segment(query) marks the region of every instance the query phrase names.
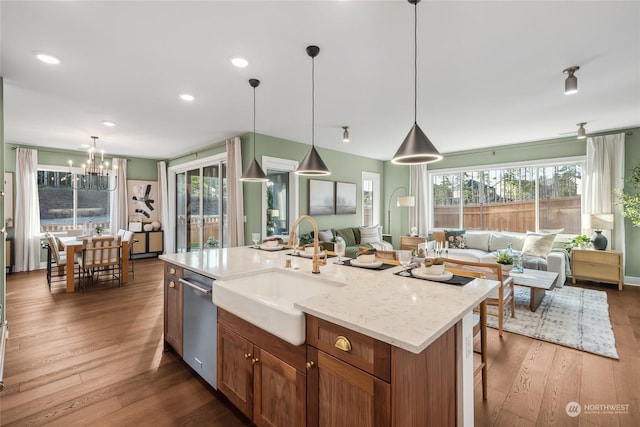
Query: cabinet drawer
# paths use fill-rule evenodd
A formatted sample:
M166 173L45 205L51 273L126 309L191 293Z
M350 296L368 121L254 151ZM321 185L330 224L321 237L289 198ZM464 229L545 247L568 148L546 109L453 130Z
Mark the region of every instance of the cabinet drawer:
M307 315L306 321L307 335L307 343L335 357L388 382L390 381L390 345L361 334L312 316Z
M172 264L166 263L165 262L165 267L164 274L165 272L165 277L171 276L174 278L182 278L183 276L183 268Z
M617 267L620 262L620 254L617 252L602 251L592 250L576 250L572 252L572 257L574 262L584 262L597 264L612 265Z
M613 265L596 264L596 263L578 261L574 261L573 267L575 276L580 277L585 277L591 280L597 280L618 282L620 279L620 269L617 264Z

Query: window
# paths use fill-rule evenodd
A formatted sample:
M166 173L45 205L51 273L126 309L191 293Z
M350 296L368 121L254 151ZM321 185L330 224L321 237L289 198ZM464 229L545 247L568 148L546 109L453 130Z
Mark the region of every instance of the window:
M380 220L379 216L380 210L380 174L369 172L362 172L362 224L365 226L371 226L380 224Z
M267 156L262 156L262 166L269 180L262 187L262 236L284 235L288 234L293 223L298 216L298 176L294 173L298 165L296 161L271 157Z
M456 228L494 230L521 232L544 229L562 230L568 234L579 234L581 230L581 178L583 161L574 159L563 163L543 165L528 165L460 171L434 172L430 174L432 192L433 228Z
M74 190L71 184L76 177L75 172L71 173L61 168L45 166L40 166L38 173L38 193L40 209L41 232L54 231L64 231L72 229L82 229L99 225L106 229L110 228L110 191L94 191Z

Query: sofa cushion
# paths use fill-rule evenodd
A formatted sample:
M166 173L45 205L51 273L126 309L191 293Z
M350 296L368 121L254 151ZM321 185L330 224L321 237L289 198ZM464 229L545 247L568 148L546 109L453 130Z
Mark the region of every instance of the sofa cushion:
M333 233L330 229L326 230L323 230L318 232L318 238L320 241L329 242L333 241L334 238Z
M511 242L513 250L520 250L521 252L526 236L527 235L518 233L491 233L490 241L489 246L490 251L496 251L500 249L506 249Z
M335 230L335 235L341 237L342 237L345 242L346 246L354 246L358 244L359 243L356 239L353 228L342 228L344 229L339 229Z
M369 243L373 243L381 241L381 237L379 233L379 226L363 227L359 227L360 241L361 244Z
M462 249L450 248L445 256L452 259L456 259L464 261L481 262L482 257L488 255L484 251L476 249ZM488 261L490 262L496 262L495 261Z
M465 249L466 247L465 234L465 230L445 230L445 242L448 243L448 247L450 248Z
M489 251L489 242L491 233L487 231L471 231L467 230L465 234L466 245L467 249L478 249L487 252Z
M523 244L522 252L526 255L538 257L546 259L552 248L556 234L546 233L548 234L538 233L528 233Z

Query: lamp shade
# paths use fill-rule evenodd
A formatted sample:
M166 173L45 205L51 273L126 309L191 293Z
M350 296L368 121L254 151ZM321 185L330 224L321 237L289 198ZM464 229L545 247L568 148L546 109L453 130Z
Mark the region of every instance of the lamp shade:
M240 178L240 180L244 181L253 182L265 182L269 180L266 175L258 163L255 157L254 157L250 165Z
M402 207L414 207L415 205L415 197L411 196L399 196L397 200L397 206Z
M430 163L438 161L443 158L435 147L416 122L413 126L392 159L392 163L399 164L409 165Z
M324 175L330 175L330 171L322 159L314 146L312 146L307 154L303 159L296 170L294 174L301 175L315 175L319 176Z
M590 228L596 230L609 230L613 229L614 221L614 214L596 214L590 215Z

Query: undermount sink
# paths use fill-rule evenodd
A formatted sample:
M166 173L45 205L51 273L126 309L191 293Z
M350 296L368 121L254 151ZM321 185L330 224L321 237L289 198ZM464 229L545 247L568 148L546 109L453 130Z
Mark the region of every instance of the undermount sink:
M344 286L345 285L324 279L278 269L274 269L226 280L217 280L213 282L212 299L214 304L276 336L294 345L302 345L305 341L305 320L304 313L294 307L294 302Z

